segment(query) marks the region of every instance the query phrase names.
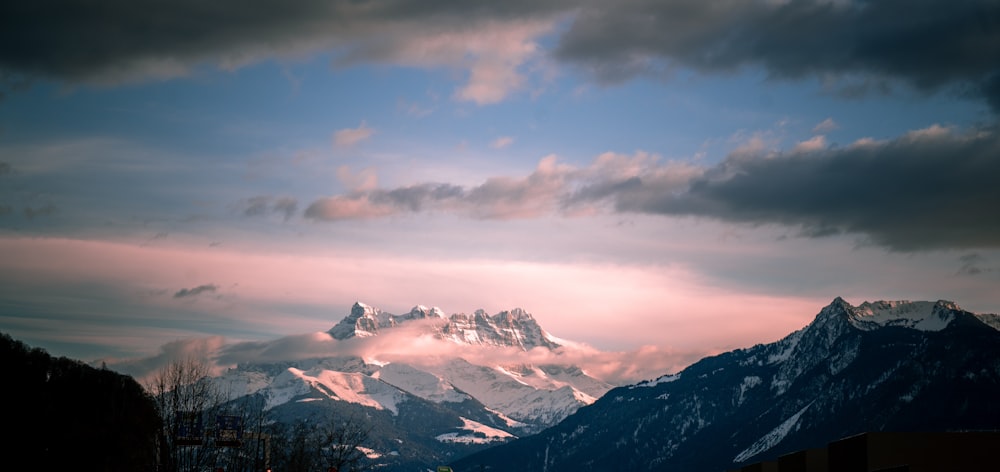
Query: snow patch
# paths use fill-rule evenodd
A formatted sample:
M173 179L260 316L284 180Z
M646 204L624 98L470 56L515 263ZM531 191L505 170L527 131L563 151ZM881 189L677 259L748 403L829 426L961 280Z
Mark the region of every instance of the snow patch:
M401 392L395 388L385 383L359 373L346 373L320 369L305 371L295 368L288 368L286 372L299 381L300 388L286 389L285 394L302 394L308 392L310 386L320 391L330 398L357 404L381 410L390 410L394 415L398 413L398 405L404 398ZM284 383L290 385L296 383L291 379L286 378Z
M740 386L739 398L738 399L738 404L742 404L745 399L745 395L749 390L762 384L762 379L757 376L749 376L744 378Z
M505 431L490 427L469 419L462 417L463 425L458 432L447 433L436 436L437 441L448 443L475 444L486 444L499 441L505 441L514 437L513 435Z
M486 408L486 410L496 415L499 419L503 420L508 427L513 428L523 428L527 426L527 424L513 419L507 416L501 412L497 410Z
M383 456L382 454L370 448L360 446L356 446L356 449L361 452L369 459L377 459Z
M430 373L405 364L393 363L384 366L372 376L426 400L436 403L460 403L471 398L469 396L456 390L452 385L439 377Z
M767 363L772 364L785 361L790 359L805 331L804 329L795 332L783 339L777 344L783 349L779 353L768 356Z
M798 423L801 416L813 403L810 403L787 419L767 434L759 439L748 448L737 455L733 460L734 463L740 463L760 453L772 448L783 440L787 435Z
M664 375L654 380L650 380L644 381L629 387L631 389L639 387L653 387L665 383L673 382L679 379L681 374L677 372L677 374Z
M879 301L864 303L852 310L850 321L856 327L863 330L870 330L888 326L898 326L927 331L939 331L945 328L954 318L952 311L961 309L955 304L947 301L930 302L926 301Z

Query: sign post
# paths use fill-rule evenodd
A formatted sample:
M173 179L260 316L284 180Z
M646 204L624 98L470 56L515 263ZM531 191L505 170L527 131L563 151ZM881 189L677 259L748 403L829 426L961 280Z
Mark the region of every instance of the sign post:
M185 411L183 412L176 412L175 417L175 423L177 426L175 440L175 445L202 445L204 438L204 431L201 412L195 412Z
M238 447L241 445L242 433L242 416L218 415L216 418L216 439L215 443L217 446L230 447Z

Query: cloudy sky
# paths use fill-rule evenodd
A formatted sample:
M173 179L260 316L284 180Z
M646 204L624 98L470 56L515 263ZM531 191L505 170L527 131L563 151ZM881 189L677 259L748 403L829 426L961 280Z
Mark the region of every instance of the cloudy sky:
M359 300L397 314L423 303L451 313L525 308L551 333L611 352L710 353L774 340L804 325L837 295L857 305L866 300L952 300L970 311L1000 313L1000 61L1000 3L986 0L745 0L315 1L57 0L3 3L0 13L0 330L51 353L85 359L148 357L179 341L256 342L330 329Z

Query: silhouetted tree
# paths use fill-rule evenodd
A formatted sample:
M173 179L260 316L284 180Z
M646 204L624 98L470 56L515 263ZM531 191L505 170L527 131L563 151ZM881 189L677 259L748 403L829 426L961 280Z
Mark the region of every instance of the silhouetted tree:
M333 467L342 472L366 470L366 457L362 444L368 440L370 430L351 416L338 420L333 416L318 421L302 420L290 424L276 423L271 425L270 430L272 441L272 463L276 470L292 472L303 472L323 470Z
M205 443L208 439L206 427L210 411L219 407L223 401L222 395L209 378L210 368L205 362L192 358L170 362L155 373L147 383L146 387L152 396L162 422L162 433L160 437L160 469L166 471L199 471L214 465L217 456L215 448Z
M0 338L0 370L5 376L5 385L0 390L0 404L9 410L7 418L19 417L24 419L6 423L1 441L5 450L27 461L30 468L38 470L74 470L119 471L152 470L156 463L156 438L160 428L159 417L151 398L133 378L104 369L97 369L75 360L52 357L42 349L32 348L4 334Z

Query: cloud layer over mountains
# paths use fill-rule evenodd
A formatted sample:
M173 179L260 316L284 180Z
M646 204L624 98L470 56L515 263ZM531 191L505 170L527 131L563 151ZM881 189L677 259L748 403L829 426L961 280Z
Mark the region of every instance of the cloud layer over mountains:
M539 347L525 351L511 347L487 346L461 344L435 337L432 333L439 323L432 320L414 320L389 329L384 329L376 336L338 340L323 332L287 336L267 341L247 342L228 342L218 337L200 338L171 342L161 347L158 354L147 358L115 361L108 364L115 369L143 379L171 361L190 358L207 359L217 372L242 363L279 363L331 357L357 357L367 362L384 363L399 362L419 366L437 366L459 357L475 365L576 365L593 377L617 385L627 384L657 377L666 372L674 372L696 360L702 355L649 346L626 352L601 351L584 344L570 342L554 351Z

